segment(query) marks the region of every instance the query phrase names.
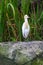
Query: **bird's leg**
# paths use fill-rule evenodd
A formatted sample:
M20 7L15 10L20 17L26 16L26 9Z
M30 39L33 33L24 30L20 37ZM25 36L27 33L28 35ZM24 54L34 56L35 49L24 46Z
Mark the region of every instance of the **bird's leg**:
M25 42L28 42L29 40L28 36L27 38L24 39Z

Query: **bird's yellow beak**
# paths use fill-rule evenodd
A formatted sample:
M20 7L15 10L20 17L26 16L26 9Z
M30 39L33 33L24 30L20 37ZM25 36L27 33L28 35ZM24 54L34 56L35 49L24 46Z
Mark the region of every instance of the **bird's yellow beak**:
M28 18L30 18L29 15Z

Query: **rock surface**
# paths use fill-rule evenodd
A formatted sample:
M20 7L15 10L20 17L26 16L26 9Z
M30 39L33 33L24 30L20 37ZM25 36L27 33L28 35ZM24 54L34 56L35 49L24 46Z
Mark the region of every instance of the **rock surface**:
M12 59L14 60L12 61L14 61L18 64L22 64L26 62L31 60L40 54L43 53L43 41L32 41L30 42L16 42L18 43L10 42L0 43L0 54L4 55L9 58ZM7 43L8 43L8 44L7 45ZM3 51L3 52L2 53L2 51Z

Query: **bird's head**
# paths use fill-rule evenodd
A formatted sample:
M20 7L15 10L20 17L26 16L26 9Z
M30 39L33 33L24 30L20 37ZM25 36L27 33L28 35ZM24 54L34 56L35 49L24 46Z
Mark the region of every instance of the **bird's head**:
M24 19L26 19L31 18L27 15L24 15Z

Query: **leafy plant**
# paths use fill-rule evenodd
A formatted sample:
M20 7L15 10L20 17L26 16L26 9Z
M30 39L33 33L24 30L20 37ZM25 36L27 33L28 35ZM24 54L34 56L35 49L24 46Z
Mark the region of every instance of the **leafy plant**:
M18 4L18 0L2 0L1 8L0 12L1 10L0 21L0 31L1 29L0 34L0 41L25 41L25 40L22 36L22 25L24 21L24 15L26 14L30 16L29 22L30 26L30 33L28 39L27 37L28 40L26 41L31 40L43 40L43 12L42 8L43 4L42 6L43 3L41 1L41 3L36 1L30 0L21 0ZM19 4L21 3L21 5L19 8ZM35 5L35 3L36 3L36 4ZM39 9L39 7L40 7L40 8Z

